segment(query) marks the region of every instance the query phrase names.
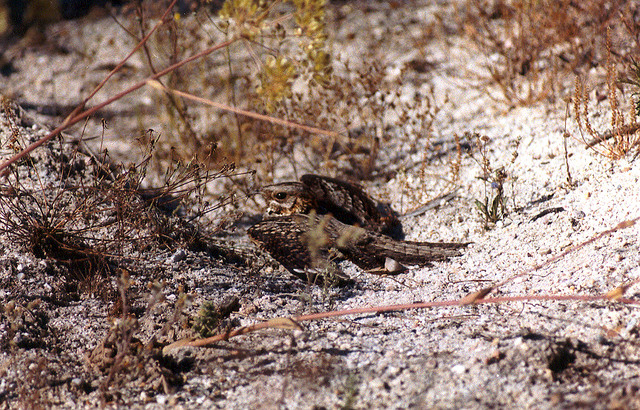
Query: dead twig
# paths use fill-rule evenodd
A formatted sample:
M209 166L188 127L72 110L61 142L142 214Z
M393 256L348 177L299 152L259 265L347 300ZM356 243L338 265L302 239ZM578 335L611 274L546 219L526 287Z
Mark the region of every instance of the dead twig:
M464 306L472 304L489 304L536 301L577 301L588 302L608 300L631 305L640 305L640 300L622 298L621 295L632 285L640 281L637 281L621 286L605 294L599 295L531 295L509 296L490 298L483 298L492 288L487 288L479 292L475 292L460 299L443 301L401 304L350 309L303 315L292 318L277 318L253 325L241 327L234 330L203 339L184 339L173 343L163 348L164 354L179 347L204 347L214 343L259 330L269 328L274 328L299 330L303 329L299 322L324 319L333 317L371 313L376 313L451 306Z
M585 148L588 149L593 147L601 143L617 136L627 135L632 134L639 130L640 130L640 123L633 123L635 124L630 124L617 129L609 130L605 132L586 142Z
M137 90L145 85L151 80L155 80L188 63L220 49L228 46L238 39L232 39L207 49L168 67L116 95L97 105L73 117L67 117L60 126L59 126L44 137L33 143L0 165L0 177L5 177L8 173L6 169L8 166L20 160L34 150L39 147L64 130L108 105Z
M289 127L301 129L310 133L320 134L332 137L336 137L341 134L335 132L304 125L274 117L268 116L219 103L191 94L168 88L157 81L149 79L148 84L154 88L166 92L167 94L177 96L204 104L220 109L264 121Z
M633 219L620 222L614 227L602 232L587 240L577 245L567 249L558 255L550 258L544 262L511 277L497 284L494 288L497 288L511 282L517 278L528 275L542 268L550 265L561 259L565 256L578 250L588 245L605 236L612 234L613 232L633 226L640 218L639 216Z

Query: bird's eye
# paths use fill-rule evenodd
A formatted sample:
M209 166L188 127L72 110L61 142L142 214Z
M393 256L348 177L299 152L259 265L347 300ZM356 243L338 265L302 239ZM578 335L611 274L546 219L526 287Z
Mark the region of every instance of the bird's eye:
M274 197L279 200L284 200L286 197L287 196L286 193L282 192L278 192L274 194Z

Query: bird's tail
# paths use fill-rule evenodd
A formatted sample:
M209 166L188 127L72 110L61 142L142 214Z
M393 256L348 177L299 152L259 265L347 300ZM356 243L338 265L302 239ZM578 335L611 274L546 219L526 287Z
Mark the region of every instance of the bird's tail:
M379 237L372 246L374 252L384 257L393 259L400 263L407 264L415 264L422 265L434 261L440 261L449 259L451 257L460 256L462 249L466 247L469 243L440 243L428 242L406 241L397 241L389 238Z
M439 243L395 240L385 235L376 232L368 231L358 227L339 225L333 223L335 238L334 245L351 260L363 269L372 269L384 266L387 259L391 259L403 264L424 265L433 261L441 261L452 257L461 255L461 250L466 247L469 243Z

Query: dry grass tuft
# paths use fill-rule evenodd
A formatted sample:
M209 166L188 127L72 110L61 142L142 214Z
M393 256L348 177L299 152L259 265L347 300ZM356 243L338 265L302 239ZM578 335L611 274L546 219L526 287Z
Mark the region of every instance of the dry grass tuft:
M629 76L625 78L620 74L615 63L610 44L608 41L606 86L607 90L607 98L610 108L611 118L610 127L607 131L599 132L594 129L589 119L589 99L584 80L576 76L573 104L574 112L581 134L581 138L587 147L608 158L615 160L621 159L633 151L640 152L640 126L638 119L640 99L637 98L640 90L640 67L633 59ZM623 84L627 84L636 89L627 101L620 102L619 94ZM629 107L626 115L624 107ZM584 134L585 132L589 137L588 139Z
M195 160L186 164L176 161L165 173L163 186L156 189L143 188L155 142L152 138L145 146L148 154L137 164L113 164L106 153L99 155L83 154L79 144L72 150L60 140L50 143L43 155L26 157L22 162L11 167L10 175L0 181L0 234L42 259L48 260L61 269L68 282L77 284L79 290L89 292L108 289L109 278L120 268L135 269L135 264L150 247L163 248L189 247L201 240L201 233L185 219L184 205L193 210L188 216L195 218L223 206L230 198L222 198L218 203L210 204L202 198L201 191L213 180L232 175L235 167L228 165L214 172ZM20 122L17 112L6 102L4 106L9 125L14 130L11 143L17 152L26 145L23 137L14 125Z
M612 37L616 39L616 51L623 59L638 53L640 28L639 23L632 18L639 12L638 2L628 0L592 0L577 2L569 0L552 1L500 0L492 1L468 0L459 12L461 25L465 33L487 57L485 68L489 74L482 81L481 87L496 86L498 91L496 98L512 106L529 105L545 100L552 101L564 97L560 94L566 87L566 79L576 73L585 73L605 61L608 48L603 33L611 29ZM493 87L486 91L492 93Z

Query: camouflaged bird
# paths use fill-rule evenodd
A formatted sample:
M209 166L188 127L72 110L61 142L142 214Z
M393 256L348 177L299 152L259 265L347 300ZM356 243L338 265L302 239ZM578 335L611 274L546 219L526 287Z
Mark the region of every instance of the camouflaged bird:
M365 193L362 187L338 179L315 175L307 174L302 176L300 182L288 182L271 185L264 187L261 192L268 203L267 215L291 215L296 213L307 214L314 210L321 215L331 214L335 218L346 225L356 225L368 230L383 233L400 240L403 236L401 225L396 213L386 204L374 200Z
M467 244L401 241L384 234L399 229L399 221L390 208L376 203L358 186L337 179L313 175L304 175L299 182L288 182L266 186L261 191L268 204L268 217L248 230L249 236L288 270L304 280L314 282L331 267L331 261L343 257L365 270L379 270L386 267L387 271L400 270L396 267L390 268L394 263L422 265L460 255L460 250Z

